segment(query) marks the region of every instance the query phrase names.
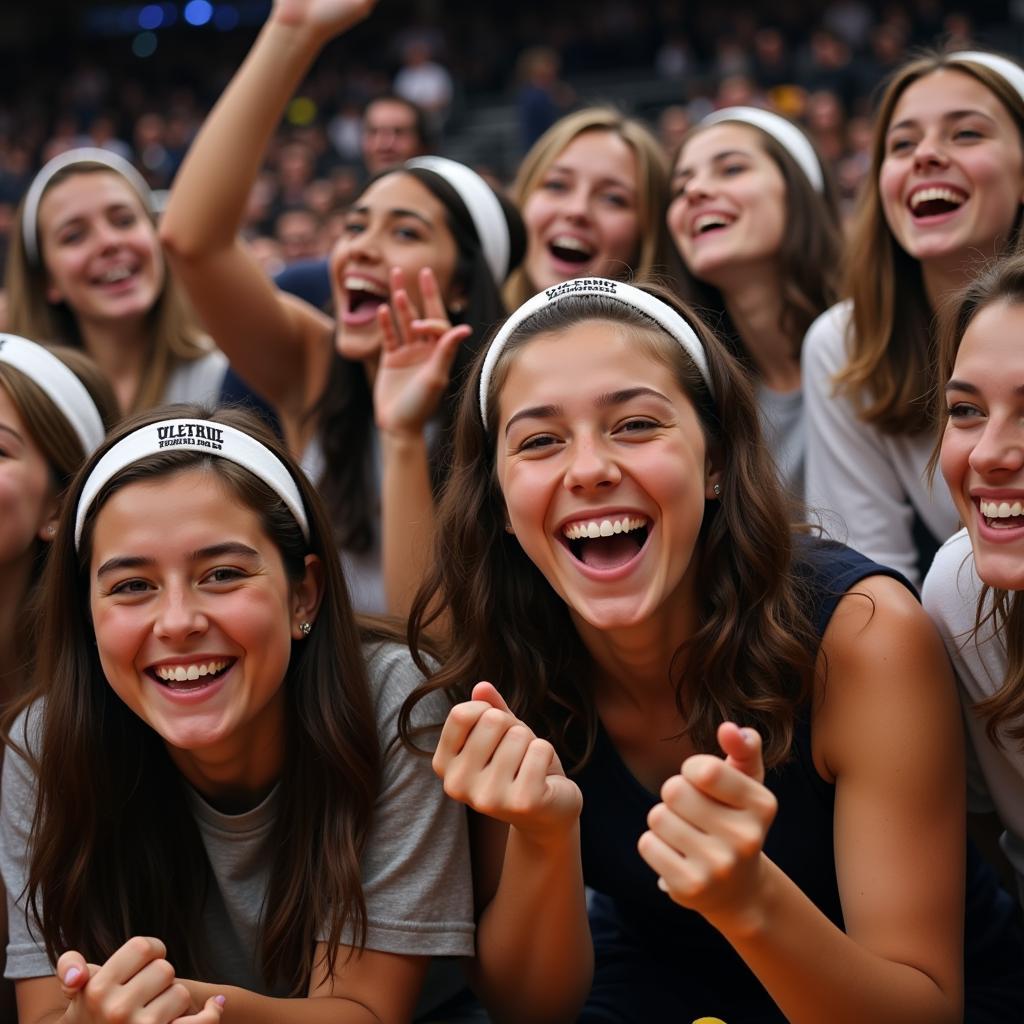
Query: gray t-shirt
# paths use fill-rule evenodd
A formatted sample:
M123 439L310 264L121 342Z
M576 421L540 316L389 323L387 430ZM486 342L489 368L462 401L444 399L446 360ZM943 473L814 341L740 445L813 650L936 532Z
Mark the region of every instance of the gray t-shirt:
M803 411L803 397L801 389L785 392L775 391L758 382L756 396L766 443L776 462L781 482L796 498L802 498L804 491L804 472L806 441Z
M401 703L421 679L406 649L396 644L366 646L367 663L384 760L380 790L362 860L362 883L368 918L367 949L410 955L471 956L475 949L468 837L464 807L447 798L427 758L410 753L401 743L391 744ZM211 890L204 914L204 930L211 957L210 980L270 995L285 993L266 989L256 960L260 916L270 868L266 847L281 794L276 788L260 805L241 815L224 815L212 807L197 793L190 791L191 808L211 865ZM51 975L54 967L27 925L22 899L27 870L26 846L35 798L34 776L25 760L10 749L5 757L0 822L0 867L8 895L9 938L6 977L16 979ZM17 720L12 733L19 743L25 735L31 749L38 738L42 709L37 703ZM439 693L418 704L415 721L423 724L442 722L449 706Z

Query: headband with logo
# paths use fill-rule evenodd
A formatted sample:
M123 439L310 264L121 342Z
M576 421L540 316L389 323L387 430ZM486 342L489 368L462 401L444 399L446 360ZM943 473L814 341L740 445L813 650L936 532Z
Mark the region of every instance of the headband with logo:
M485 259L496 283L500 286L504 281L509 271L510 241L507 219L496 194L481 176L464 164L438 156L424 156L411 159L403 165L407 168L418 168L428 170L443 178L461 198L472 220Z
M39 344L13 334L0 334L0 363L5 363L20 371L40 388L66 419L78 438L87 458L100 444L106 434L100 412L86 387L74 372L58 358Z
M707 358L703 346L693 329L674 309L656 297L634 286L614 280L601 278L576 278L535 295L511 314L495 336L488 349L481 373L479 389L479 402L482 420L487 425L487 396L493 372L502 351L512 334L527 320L544 309L567 299L579 297L596 297L617 302L639 311L652 319L681 346L695 364L709 391L714 394Z
M825 183L821 164L816 152L805 134L793 123L773 112L754 107L734 106L713 112L702 119L699 126L704 127L727 121L737 121L749 124L762 130L780 144L801 169L815 191L823 193Z
M1024 69L1014 61L1000 55L984 51L960 51L948 55L947 60L966 61L982 65L1000 75L1019 95L1024 101Z
M99 459L82 488L77 507L75 525L75 546L79 546L86 516L100 491L115 475L136 462L163 451L195 451L224 458L247 469L271 488L291 511L307 540L310 536L308 521L299 490L292 476L277 456L253 437L227 424L195 419L170 419L142 426L118 442Z
M137 192L147 211L153 212L152 193L144 178L132 164L117 154L97 147L80 147L63 152L46 163L32 181L27 192L22 217L22 240L28 262L32 265L38 265L40 258L38 238L38 210L43 195L50 182L57 173L72 165L82 163L100 164L121 175Z

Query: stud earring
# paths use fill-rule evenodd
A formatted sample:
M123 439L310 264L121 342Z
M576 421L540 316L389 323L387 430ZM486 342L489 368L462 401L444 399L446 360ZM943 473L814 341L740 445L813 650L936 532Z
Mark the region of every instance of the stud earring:
M303 636L304 637L308 637L312 630L312 625L309 621L304 621L299 624L299 629Z
M721 485L716 482L713 486L713 492L716 498L721 495Z
M46 535L51 538L55 536L56 532L56 526L53 524L48 524L46 528Z

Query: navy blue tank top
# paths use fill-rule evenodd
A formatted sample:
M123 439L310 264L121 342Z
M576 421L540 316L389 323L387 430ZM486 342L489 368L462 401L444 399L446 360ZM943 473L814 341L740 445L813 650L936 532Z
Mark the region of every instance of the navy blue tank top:
M642 786L625 765L600 725L592 758L575 777L583 795L581 838L585 883L592 889L591 924L595 945L595 982L582 1022L675 1022L686 1024L702 1016L715 1016L730 1024L784 1024L785 1020L770 996L725 939L700 915L677 905L657 887L657 876L637 853L636 842L646 829L647 814L660 799ZM791 758L767 774L766 785L778 798L778 812L765 840L765 854L784 871L834 924L844 927L836 876L833 839L834 787L819 775L813 763L809 708L798 716ZM796 542L794 569L807 583L808 615L820 641L841 596L862 579L877 575L893 577L914 591L902 576L835 542L799 537ZM1024 1019L1019 1016L992 1019Z

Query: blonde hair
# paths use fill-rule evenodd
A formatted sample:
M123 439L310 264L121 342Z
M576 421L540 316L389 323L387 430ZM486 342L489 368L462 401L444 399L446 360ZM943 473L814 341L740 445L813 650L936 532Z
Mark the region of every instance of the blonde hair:
M984 65L950 54L931 53L907 63L894 74L885 90L876 115L870 169L850 235L844 293L854 300L849 330L847 364L835 377L836 391L853 399L859 406L861 418L889 435L916 434L935 426L929 398L935 363L935 341L932 312L924 288L920 265L897 244L885 218L878 187L879 172L884 159L886 134L897 102L911 84L939 70L952 69L971 76L987 88L1008 110L1024 142L1024 99L1001 75ZM1004 251L1017 244L1019 218L1003 244Z
M138 411L161 403L170 377L180 364L200 358L210 352L210 344L199 328L169 270L165 264L163 285L153 306L147 314L148 347L139 386L130 411ZM83 343L75 312L65 303L51 303L47 297L47 273L44 256L37 265L28 259L23 240L24 199L21 201L10 237L5 285L8 301L9 330L22 336L45 342L81 347ZM85 161L70 165L53 175L44 192L75 175L104 173L114 175L126 182L133 195L138 194L135 188L115 170L103 164Z
M664 273L668 264L667 232L663 219L667 207L669 170L665 155L653 134L640 122L611 107L600 106L587 108L565 116L552 125L534 144L523 159L512 187L512 197L521 210L557 157L580 135L591 132L609 132L620 138L632 149L637 161L639 248L631 277L647 279ZM538 290L527 276L525 266L521 265L508 278L504 291L505 303L509 309L517 308Z

